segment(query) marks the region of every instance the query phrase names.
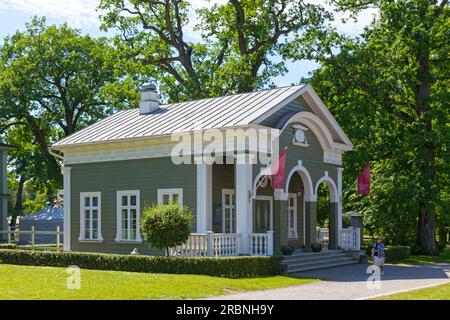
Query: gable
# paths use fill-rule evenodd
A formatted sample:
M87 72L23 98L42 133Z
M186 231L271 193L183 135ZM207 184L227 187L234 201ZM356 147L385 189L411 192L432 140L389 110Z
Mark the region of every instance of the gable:
M311 85L306 85L294 95L290 101L284 104L275 107L258 117L253 122L256 124L266 125L279 129L283 128L290 119L300 112L307 112L317 116L322 127L331 134L331 138L336 144L338 146L345 150L350 150L354 147L350 140L314 90Z

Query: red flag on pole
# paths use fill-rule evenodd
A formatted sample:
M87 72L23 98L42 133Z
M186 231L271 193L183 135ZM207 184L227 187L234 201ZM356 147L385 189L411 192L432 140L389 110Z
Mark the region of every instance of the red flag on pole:
M277 189L284 188L285 180L285 164L287 147L285 147L281 153L279 159L272 164L272 185L273 189Z
M357 193L361 195L365 195L369 194L370 190L370 161L364 168L363 170L358 177L357 182L358 180L358 188Z

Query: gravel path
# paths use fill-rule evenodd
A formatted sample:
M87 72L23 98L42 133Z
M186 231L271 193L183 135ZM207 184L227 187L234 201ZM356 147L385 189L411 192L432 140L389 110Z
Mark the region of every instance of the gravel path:
M442 264L413 266L403 265L385 265L385 275L382 275L379 283L379 287L372 286L368 289L367 280L369 274L366 273L368 265L364 264L357 264L340 267L299 273L300 276L317 277L324 280L310 284L260 291L254 291L214 297L210 299L233 300L331 300L337 299L342 300L361 299L365 299L417 289L423 288L446 283L450 283L450 263Z

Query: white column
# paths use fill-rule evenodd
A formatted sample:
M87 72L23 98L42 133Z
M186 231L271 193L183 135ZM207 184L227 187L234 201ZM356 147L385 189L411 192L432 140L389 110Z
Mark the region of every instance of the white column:
M342 178L343 168L337 168L337 179L338 199L338 206L337 204L338 210L338 245L342 244L341 243L341 239L342 221L342 200L343 202L342 195Z
M64 246L64 251L71 251L71 169L73 168L69 167L63 166L62 170L63 172L64 197L64 203L63 207L64 211L64 228L63 232Z
M243 164L235 163L235 183L236 205L236 232L240 234L240 253L245 254L249 254L249 235L252 231L252 204L250 195L252 190L252 164Z
M212 230L212 165L204 164L196 164L197 170L197 233L204 233Z

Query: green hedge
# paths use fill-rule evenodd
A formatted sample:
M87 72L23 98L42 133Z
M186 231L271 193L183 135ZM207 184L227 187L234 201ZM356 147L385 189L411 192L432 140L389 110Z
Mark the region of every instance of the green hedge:
M14 244L0 244L0 249L12 249L16 248L16 245Z
M411 253L411 248L408 246L399 246L388 245L385 249L385 262L401 260L405 259L409 257Z
M237 257L216 258L196 257L184 257L140 256L107 254L93 253L36 251L26 250L18 250L0 249L0 263L26 265L64 267L75 265L81 268L91 269L136 272L182 274L198 274L214 276L239 278L237 277L247 277L277 275L282 273L281 261L283 257L251 257L247 256Z

